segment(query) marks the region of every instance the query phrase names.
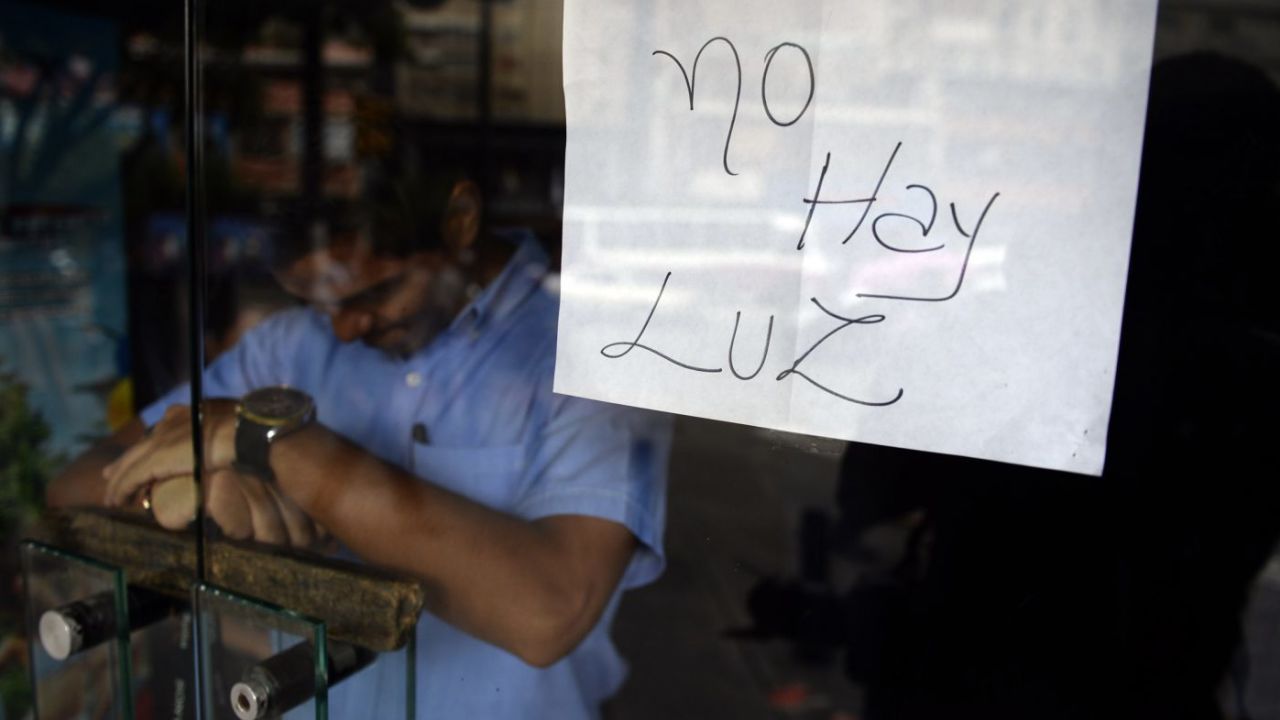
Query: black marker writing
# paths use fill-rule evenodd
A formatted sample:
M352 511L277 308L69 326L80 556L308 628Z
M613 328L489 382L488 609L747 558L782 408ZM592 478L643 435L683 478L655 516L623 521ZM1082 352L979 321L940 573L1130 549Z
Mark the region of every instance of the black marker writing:
M865 293L858 293L856 297L906 301L931 302L945 302L954 298L959 294L964 282L973 249L977 241L980 230L988 212L1001 193L997 192L993 194L980 215L972 233L966 232L959 222L954 202L950 204L951 213L953 222L958 232L970 240L965 253L956 284L953 290L946 295L939 297L923 297Z
M787 127L793 125L801 119L809 107L813 100L816 89L816 80L812 60L807 50L798 44L785 42L771 48L766 55L766 62L761 81L761 99L766 114L773 123L781 127ZM781 48L794 48L802 54L808 68L809 89L807 99L803 107L792 120L785 122L780 121L772 112L769 103L767 91L767 81L771 67L777 53Z
M824 199L833 154L827 152L811 197L801 197L808 206L803 229L796 244L796 251L803 251L818 205L864 205L860 216L840 244L847 245L871 217L871 234L878 246L890 252L908 254L931 253L947 248L947 243L905 242L895 231L904 220L917 228L922 239L930 238L936 226L940 200L927 184L906 184L906 192L916 191L928 196L928 214L900 211L872 213L904 142L896 142L869 195L850 199ZM816 92L816 76L812 58L807 49L793 42L781 42L766 51L760 85L761 101L765 116L777 127L784 128L797 124L813 105ZM815 297L810 301L837 324L775 376L775 383L796 376L830 396L862 406L885 407L898 403L905 394L900 386L890 399L870 400L848 395L815 378L806 364L813 353L838 334L851 327L877 325L887 320L882 313L848 318L829 309ZM689 72L679 58L665 50L653 50L652 55L669 57L682 74L691 112L695 110L698 67L704 52L717 42L727 46L734 59L737 85L733 110L724 141L722 164L727 175L736 176L730 165L729 157L741 102L743 70L738 49L726 36L716 36L705 42L698 51ZM775 61L784 51L801 56L807 72L808 90L804 104L790 117L776 115L769 84ZM1000 194L994 192L976 219L971 232L961 223L955 203L948 203L954 229L968 241L953 289L941 296L920 296L907 294L857 293L856 298L921 302L945 302L957 297L964 285L972 255L987 216ZM604 357L617 361L638 347L684 370L707 374L723 373L723 367L702 367L683 362L642 342L673 274L668 271L653 305L634 340L610 343L599 350ZM744 314L739 310L736 314L727 352L729 372L737 379L746 383L759 377L769 360L776 315L770 315L757 366L750 372L739 371L736 362L737 341ZM824 373L831 366L820 362Z
M674 61L682 74L688 94L690 111L694 111L694 101L698 64L704 51L713 43L720 41L726 44L732 53L735 63L737 78L737 87L733 112L726 137L723 154L723 166L726 173L732 176L737 174L730 169L728 160L729 150L736 121L741 98L742 82L742 71L740 58L737 49L729 39L721 36L716 36L704 43L696 55L691 76L678 58L671 53L663 50L654 50L652 56L665 56Z
M704 368L681 362L649 346L640 343L659 305L672 274L669 270L665 277L657 297L645 321L635 339L629 342L617 342L606 345L600 351L602 355L611 359L618 359L624 357L634 349L638 348L654 354L671 363L688 370L705 373L721 373L724 368ZM619 347L626 348L620 351L611 350Z
M755 378L763 368L769 353L774 322L774 316L770 315L764 349L759 364L755 371L749 375L744 375L738 372L734 364L734 349L736 345L736 340L741 318L741 311L737 311L735 318L735 322L728 353L730 369L734 376L741 380L750 380Z
M805 224L796 247L797 251L802 250L805 244L805 240L815 211L820 197L824 181L830 164L831 155L828 151L819 178L817 186L812 199L804 199L809 206Z
M872 206L878 199L879 192L902 145L900 140L896 145L878 180L871 196L863 198L846 200L824 200L820 198L822 186L830 161L831 153L827 154L817 188L812 198L803 198L803 202L810 205L808 216L797 250L803 249L805 236L809 228L816 205L839 204L856 204L865 203L866 205L858 222L841 243L846 245L859 230L868 216Z
M886 316L877 314L853 318L846 318L831 311L825 307L815 298L810 298L812 302L827 315L842 322L839 326L830 331L816 342L798 358L794 362L790 368L782 372L776 377L776 381L781 381L792 375L798 376L817 388L829 394L852 403L867 406L882 407L894 404L902 398L904 391L900 387L892 399L885 401L866 401L840 393L820 383L797 368L820 346L836 334L853 325L868 325L882 323Z
M925 191L929 196L932 208L930 218L927 224L915 217L901 213L882 213L872 222L872 234L877 243L888 250L903 253L917 253L930 252L942 249L945 244L919 249L908 249L891 245L883 240L878 229L879 223L886 218L899 218L909 220L918 225L922 232L922 236L927 238L933 227L937 213L937 203L936 196L928 187L916 184L906 186L908 190L917 189Z

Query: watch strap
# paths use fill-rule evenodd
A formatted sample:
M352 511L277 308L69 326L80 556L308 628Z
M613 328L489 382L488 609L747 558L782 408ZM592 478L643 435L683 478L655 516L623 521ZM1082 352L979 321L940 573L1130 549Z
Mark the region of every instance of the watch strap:
M237 419L235 431L235 460L233 464L236 470L249 473L268 481L274 480L274 474L270 466L269 456L270 440L268 434L271 428L240 415Z

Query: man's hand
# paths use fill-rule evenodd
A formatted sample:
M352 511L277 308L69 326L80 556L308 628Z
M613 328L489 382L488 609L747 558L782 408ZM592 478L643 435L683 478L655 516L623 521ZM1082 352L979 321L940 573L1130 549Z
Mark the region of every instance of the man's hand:
M237 539L252 539L258 542L304 548L311 546L327 534L272 482L266 482L253 475L227 468L210 473L207 477L205 507L208 514L228 536Z
M105 505L120 507L134 505L138 496L154 484L180 477L194 476L194 451L191 439L191 419L189 406L174 405L170 407L145 438L131 447L118 459L103 470L103 477L107 484L104 499ZM209 475L230 467L234 457L234 436L235 414L234 401L217 400L204 403L205 472Z
M302 548L310 547L327 534L272 483L227 468L208 473L205 482L205 509L207 514L227 536L235 539ZM160 525L170 530L182 530L190 524L195 514L196 490L193 477L181 477L159 482L152 487L150 497L152 515Z
M205 508L208 515L230 538L307 548L326 534L273 484L234 469L234 401L216 400L206 402L203 427L205 431ZM194 518L197 500L194 479L194 450L192 445L190 407L172 406L146 437L131 447L118 459L102 471L107 484L104 501L111 506L133 506L144 495L149 496L152 515L161 526L175 530L185 529Z

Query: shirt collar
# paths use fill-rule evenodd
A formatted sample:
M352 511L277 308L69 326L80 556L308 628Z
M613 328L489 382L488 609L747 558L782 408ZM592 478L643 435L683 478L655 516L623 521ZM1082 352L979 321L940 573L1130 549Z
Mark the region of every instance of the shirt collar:
M497 278L479 292L455 319L450 326L450 330L468 327L477 328L509 314L535 289L540 285L548 270L549 258L535 237L529 231L508 231L495 234L498 241L513 243L516 247L516 251Z

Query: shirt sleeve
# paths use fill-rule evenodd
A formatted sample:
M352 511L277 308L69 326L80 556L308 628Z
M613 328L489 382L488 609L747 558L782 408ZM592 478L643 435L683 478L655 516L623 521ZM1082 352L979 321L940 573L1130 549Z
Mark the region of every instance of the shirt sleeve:
M529 519L568 514L598 517L622 524L641 542L622 580L624 589L649 583L660 575L665 561L662 541L665 523L667 469L671 444L672 418L665 414L552 393L549 412L530 451L525 488L514 514Z
M317 322L308 308L294 308L273 314L246 333L234 348L220 356L204 370L203 389L205 398L238 398L252 389L268 385L287 384L291 366L279 360L285 357L298 357L296 350L303 344L310 325ZM174 404L192 404L190 383L183 383L166 393L156 401L142 410L140 416L145 426L150 427L160 420L166 409Z

